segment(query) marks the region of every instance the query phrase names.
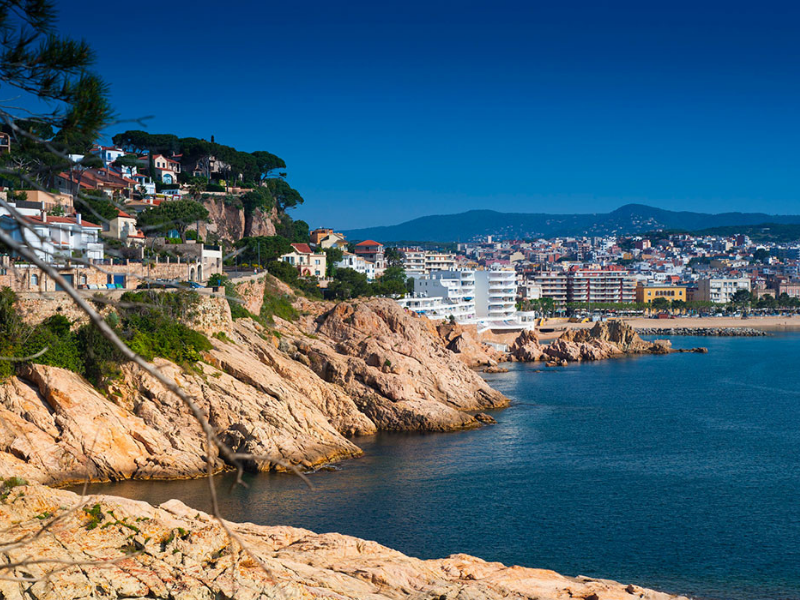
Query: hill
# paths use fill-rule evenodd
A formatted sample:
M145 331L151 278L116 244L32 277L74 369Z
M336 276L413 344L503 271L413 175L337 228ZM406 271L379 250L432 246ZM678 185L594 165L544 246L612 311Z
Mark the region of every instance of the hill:
M762 224L747 226L725 226L715 227L699 231L693 232L694 234L728 236L739 234L747 235L754 242L764 242L785 243L800 240L800 225L795 224L761 223Z
M344 232L350 240L376 239L385 242L395 242L403 240L413 240L443 242L467 241L483 236L492 235L499 239L522 239L563 236L633 234L663 229L694 231L727 226L753 226L769 223L777 225L800 224L800 215L771 215L763 213L747 213L735 212L715 214L671 211L638 204L628 204L608 213L579 214L505 213L489 210L476 210L450 215L436 215L419 218L396 225L349 230Z

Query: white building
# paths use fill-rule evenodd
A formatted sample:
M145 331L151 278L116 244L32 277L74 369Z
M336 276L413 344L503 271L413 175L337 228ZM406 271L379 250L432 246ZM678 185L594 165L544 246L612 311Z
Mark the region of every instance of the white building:
M366 275L368 280L371 281L375 279L376 273L375 264L366 260L363 258L352 253L344 252L342 260L335 263L334 266L337 268L347 268Z
M500 323L514 320L516 312L516 306L517 284L515 271L502 269L475 271L475 295L476 315L479 320L483 320Z
M740 289L751 290L751 284L750 279L746 277L734 278L712 278L700 279L698 282L698 288L694 298L699 301L725 304L730 302L734 294Z
M67 217L57 217L43 212L39 215L25 217L25 225L21 225L9 215L0 216L0 227L16 241L24 241L26 245L34 250L40 259L50 263L77 255L82 258L100 260L104 258L104 247L99 238L101 226L83 220L80 213Z
M434 318L439 317L448 319L452 315L459 324L475 323L476 316L475 301L475 272L470 270L443 270L431 272L428 276L415 278L414 294L400 302L402 306Z
M404 270L408 276L417 277L430 274L436 271L448 271L456 268L456 259L455 254L431 251L425 251L419 248L397 248L401 256Z
M105 146L95 145L90 152L98 157L102 160L105 167L107 168L118 159L126 154L123 149L112 146Z
M475 302L475 271L469 270L439 270L431 272L428 276L415 279L414 292L431 297L436 296L445 298L452 301L460 301Z
M460 324L475 323L475 308L474 301L453 302L441 297L427 297L415 293L395 300L400 306L433 320L448 320L453 319Z

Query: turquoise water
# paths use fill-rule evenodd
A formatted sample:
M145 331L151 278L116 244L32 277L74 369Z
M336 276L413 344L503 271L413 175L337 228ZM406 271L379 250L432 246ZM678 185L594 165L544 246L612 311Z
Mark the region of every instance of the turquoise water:
M552 369L514 364L510 373L487 376L492 385L512 398L512 407L494 413L499 425L468 432L445 434L385 434L356 440L367 456L312 475L313 491L291 475L260 475L249 478L250 487L222 493L223 510L230 519L304 527L320 532L335 531L375 540L411 555L430 559L461 551L491 560L552 569L565 574L608 578L706 598L800 599L800 336L784 335L766 338L672 338L676 347L709 346L710 353L636 357ZM92 488L157 503L175 496L199 508L208 508L204 481L178 482L129 482Z

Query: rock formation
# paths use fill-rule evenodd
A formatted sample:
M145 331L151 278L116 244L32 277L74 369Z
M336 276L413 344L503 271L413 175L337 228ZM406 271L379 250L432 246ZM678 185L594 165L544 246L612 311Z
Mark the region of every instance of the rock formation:
M201 406L221 439L235 451L259 456L244 465L251 470L285 469L287 464L309 468L362 453L347 437L385 430L442 431L481 426L481 422L467 412L506 406L508 401L449 351L433 324L403 311L392 300L374 300L337 304L297 301L309 313L294 324L276 318L275 327L269 329L249 319L231 320L227 302L217 297L205 297L194 312L194 327L212 336L213 349L190 370L160 359L155 362L161 371L180 384ZM41 483L66 484L87 478L100 481L130 478L185 478L203 475L208 454L216 471L227 467L206 444L204 436L182 402L134 364L123 365L121 378L100 392L75 373L49 366L31 365L0 384L0 477L19 475Z
M507 360L507 356L501 352L494 350L490 347L477 341L474 334L469 329L456 323L443 323L436 326L439 337L443 339L447 349L456 354L457 358L469 367L494 366L499 362Z
M547 570L507 566L460 554L437 560L418 560L376 543L334 533L322 534L290 527L227 523L249 552L228 536L218 521L173 499L156 508L141 502L106 496L93 496L82 499L70 492L32 485L12 488L0 505L0 545L24 538L30 541L6 552L8 565L36 556L37 562L16 569L6 568L0 581L0 597L10 599L62 600L66 598L164 598L188 600L219 598L319 598L388 600L393 599L473 599L565 600L572 598L612 600L671 600L674 596L631 585L583 577L566 577ZM46 535L36 535L45 525L49 528Z
M212 233L223 239L233 241L250 236L271 236L276 234L276 229L274 224L277 220L277 213L274 209L265 213L261 209L257 209L251 214L246 215L240 201L232 203L228 201L222 196L209 196L203 200L203 204L209 212L208 222L200 224L200 236L207 239Z
M651 342L642 340L633 328L623 321L610 321L598 322L590 329L569 329L549 345L542 345L533 331L525 331L520 334L510 349L511 355L517 360L528 362L542 360L558 363L562 361L574 362L599 360L627 354L667 354L675 351L668 340L658 340Z
M540 343L538 336L534 330L525 330L518 336L509 349L510 354L517 360L524 362L532 362L543 359L544 354L544 350Z

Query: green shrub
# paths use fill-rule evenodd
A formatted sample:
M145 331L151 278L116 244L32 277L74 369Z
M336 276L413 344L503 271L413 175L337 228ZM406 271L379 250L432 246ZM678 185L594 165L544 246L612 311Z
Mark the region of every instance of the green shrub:
M293 321L297 319L299 314L292 304L292 297L286 294L274 294L266 293L263 302L260 314L261 318L271 323L274 323L273 315L288 321Z

